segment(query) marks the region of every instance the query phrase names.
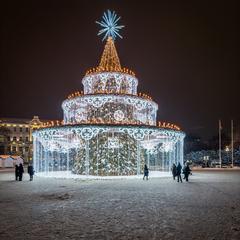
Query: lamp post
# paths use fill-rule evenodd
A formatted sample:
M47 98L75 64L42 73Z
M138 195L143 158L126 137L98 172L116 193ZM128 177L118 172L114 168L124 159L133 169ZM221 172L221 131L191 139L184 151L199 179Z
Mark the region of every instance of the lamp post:
M220 168L222 167L222 163L221 148L221 132L222 128L221 124L221 120L219 120L219 158Z
M231 120L231 155L232 165L232 169L234 166L234 147L233 132L233 120Z

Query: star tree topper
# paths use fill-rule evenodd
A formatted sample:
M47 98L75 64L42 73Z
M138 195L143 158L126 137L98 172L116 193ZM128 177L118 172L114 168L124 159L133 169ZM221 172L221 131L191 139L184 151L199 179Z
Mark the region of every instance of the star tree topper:
M115 11L106 10L108 11L106 12L104 12L101 22L97 21L95 22L100 25L102 28L103 29L99 30L98 35L100 35L104 34L103 41L107 38L111 36L113 40L115 40L117 36L121 38L123 37L119 34L119 30L123 28L125 26L123 25L117 25L117 24L121 17L118 17Z

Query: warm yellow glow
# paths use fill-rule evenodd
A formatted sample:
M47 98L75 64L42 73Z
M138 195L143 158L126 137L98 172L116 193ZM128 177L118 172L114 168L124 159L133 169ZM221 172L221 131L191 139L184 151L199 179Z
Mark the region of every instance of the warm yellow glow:
M84 121L83 120L80 124L85 125L83 124L87 124L106 125L112 125L116 126L121 125L129 125L136 126L134 125L143 126L148 126L150 125L142 124L140 121L136 120L132 122L124 121L120 121L112 120L104 121L100 118L101 119L93 118L95 119ZM160 122L159 120L157 127L162 128L164 128L179 131L181 130L180 127L174 124L165 122ZM43 124L42 126L39 126L39 128L46 128L50 127L59 126L65 125L63 121L55 120L57 121L52 121L44 123ZM77 123L70 123L67 125L74 125Z
M231 151L230 150L229 146L225 146L225 151L227 152Z
M100 62L98 67L94 68L91 69L86 72L86 75L93 74L91 73L108 72L119 72L129 74L135 76L135 73L132 71L126 68L122 68L120 62L115 46L113 39L110 37L108 37Z
M96 93L99 94L109 94L113 93L115 95L121 95L136 96L132 94L128 94L126 91L122 91L122 90L118 93L114 93L114 91L112 90L99 90L97 91L93 94L86 94L84 95L83 91L77 91L68 95L67 98L70 99L81 96L91 95L95 95ZM144 93L140 93L142 92L138 93L138 97L152 101L153 100L152 97Z
M135 74L132 70L126 69L127 70L112 68L106 68L102 69L104 68L100 68L96 67L98 68L93 68L87 71L86 74L87 75L95 73L106 72L116 72L125 73L130 75L135 76Z
M160 122L159 120L158 125L158 127L171 129L179 131L181 130L180 127L174 124L164 122Z

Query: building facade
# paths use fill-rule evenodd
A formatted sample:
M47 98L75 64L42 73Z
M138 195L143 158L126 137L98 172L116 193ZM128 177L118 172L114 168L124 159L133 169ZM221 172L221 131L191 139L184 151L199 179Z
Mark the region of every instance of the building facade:
M26 163L32 160L33 147L32 134L34 129L39 129L37 128L41 127L44 122L45 121L40 121L39 117L34 115L33 119L6 118L0 118L0 154L9 155L16 155L21 156Z

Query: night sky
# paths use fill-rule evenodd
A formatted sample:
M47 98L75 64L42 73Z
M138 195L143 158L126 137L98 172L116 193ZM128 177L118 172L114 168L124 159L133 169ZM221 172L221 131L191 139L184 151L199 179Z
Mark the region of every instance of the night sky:
M150 94L159 105L158 118L178 124L188 133L195 133L205 138L218 133L218 119L222 118L224 126L230 127L230 120L234 119L236 124L240 124L239 102L240 104L239 63L238 14L237 1L149 1L118 0L100 1L70 1L39 1L7 1L1 4L1 74L0 117L8 117L31 118L36 115L43 119L62 119L61 103L71 91L82 90L81 80L87 69L97 66L105 43L97 35L99 28L95 21L100 20L104 11L108 9L115 10L122 18L120 22L126 26L121 32L124 38L116 40L116 45L122 66L132 69L139 80L138 90Z

